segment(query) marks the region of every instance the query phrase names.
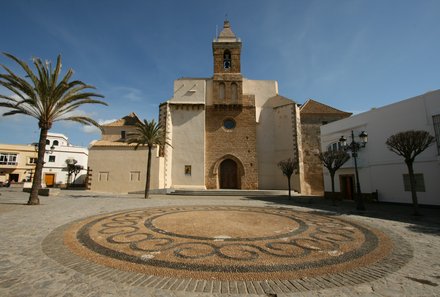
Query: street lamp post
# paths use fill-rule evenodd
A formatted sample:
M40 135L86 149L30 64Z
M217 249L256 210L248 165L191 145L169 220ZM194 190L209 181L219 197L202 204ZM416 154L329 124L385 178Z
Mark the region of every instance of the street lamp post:
M347 150L351 151L351 154L354 160L355 169L356 189L357 206L356 207L357 210L365 210L365 207L361 192L358 170L357 161L358 153L361 148L364 148L368 140L368 134L363 130L359 135L360 142L356 142L354 137L354 133L352 129L351 134L351 143L347 145L347 140L343 135L339 140L339 142L346 152Z

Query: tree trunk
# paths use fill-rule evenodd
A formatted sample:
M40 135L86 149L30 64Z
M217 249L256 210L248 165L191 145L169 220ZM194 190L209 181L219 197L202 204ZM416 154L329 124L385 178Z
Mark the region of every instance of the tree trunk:
M150 183L151 167L151 155L152 147L150 146L148 146L148 155L147 166L146 181L144 198L146 199L149 198Z
M69 170L67 180L67 188L69 188L70 184L71 177L71 173Z
M332 205L336 205L335 192L334 179L335 173L334 171L330 171L331 183L332 194L331 197L332 201Z
M418 205L418 201L416 189L416 182L414 174L413 165L414 164L410 161L409 161L407 162L406 163L408 168L408 172L410 180L410 187L411 191L412 199L414 210L414 214L415 216L419 216L420 215Z
M44 163L44 159L46 143L47 136L48 132L48 128L40 128L40 134L38 146L38 155L33 182L29 199L27 203L29 205L39 205L40 203L38 195L39 190L41 187L42 175L42 171Z
M288 191L289 198L290 200L291 196L291 179L290 181L291 176L286 177L288 178L288 189L289 193Z
M331 183L331 185L332 193L336 192L335 191L334 180L335 172L330 171Z

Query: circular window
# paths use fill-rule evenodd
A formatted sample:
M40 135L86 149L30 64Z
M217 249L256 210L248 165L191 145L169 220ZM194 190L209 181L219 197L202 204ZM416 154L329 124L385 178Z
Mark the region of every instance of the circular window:
M235 128L236 124L236 122L232 119L225 119L223 123L223 127L226 129L231 130Z

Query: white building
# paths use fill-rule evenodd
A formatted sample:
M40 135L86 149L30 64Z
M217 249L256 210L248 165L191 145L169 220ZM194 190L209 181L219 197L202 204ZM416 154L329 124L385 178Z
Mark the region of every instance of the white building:
M74 159L78 162L75 164L83 166L83 169L77 175L75 180L72 174L70 182L72 184L83 184L87 175L88 149L83 147L75 146L71 145L68 141L68 139L65 135L56 133L48 133L46 144L46 153L44 158L43 177L43 181L46 185L48 187L58 186L67 184L68 180L68 173L66 160L70 159Z
M431 92L379 108L325 125L321 127L321 145L323 152L330 147L337 147L338 140L343 134L347 139L347 143L351 141L351 131L353 131L356 139L362 130L368 132L368 143L358 154L359 179L362 193L369 193L377 191L379 201L403 203L411 203L411 197L407 177L407 168L402 157L392 152L387 148L385 143L388 137L399 132L410 130L424 130L436 137L436 143L416 157L414 164L417 182L419 204L440 205L440 89ZM335 191L340 192L347 198L354 192L354 168L352 157L335 175ZM324 168L325 191L331 191L331 184L329 172Z

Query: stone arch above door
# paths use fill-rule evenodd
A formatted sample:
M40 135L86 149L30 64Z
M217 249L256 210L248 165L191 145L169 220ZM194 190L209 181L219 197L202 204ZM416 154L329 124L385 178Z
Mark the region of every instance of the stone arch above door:
M244 167L240 159L232 155L225 155L217 161L214 165L213 171L217 178L217 188L220 189L222 188L227 189L242 189L242 178L245 174Z

